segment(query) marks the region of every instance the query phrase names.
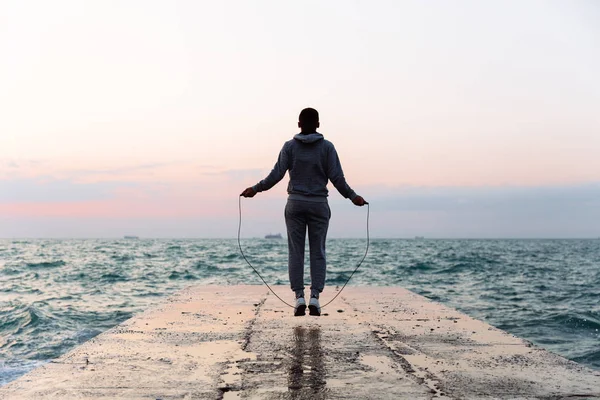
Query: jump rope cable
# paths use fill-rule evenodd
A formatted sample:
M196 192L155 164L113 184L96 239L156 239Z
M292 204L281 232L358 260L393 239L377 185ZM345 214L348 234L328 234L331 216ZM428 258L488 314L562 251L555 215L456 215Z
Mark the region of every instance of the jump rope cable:
M254 268L245 255L242 249L240 240L242 219L241 196L239 196L239 218L238 233L237 237L239 249L242 256L246 262L253 270L259 277L262 281L275 296L283 303L290 307L294 308L294 306L288 303L278 296L269 285L263 278L259 272ZM366 226L366 238L367 240L365 252L362 258L342 287L332 299L320 308L324 308L334 301L344 289L349 282L352 277L357 271L365 259L368 253L369 245L370 241L369 236L369 215L370 211L369 207L369 203L366 203L367 207Z

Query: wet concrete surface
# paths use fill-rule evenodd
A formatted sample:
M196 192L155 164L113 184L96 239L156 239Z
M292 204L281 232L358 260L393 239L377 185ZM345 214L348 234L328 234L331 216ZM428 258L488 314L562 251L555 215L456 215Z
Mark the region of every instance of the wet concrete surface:
M201 286L189 288L168 299L162 306L149 310L94 338L61 357L0 388L0 399L235 399L239 398L280 399L423 399L443 398L464 399L496 398L505 399L545 399L600 398L600 373L538 348L527 342L406 290L394 287L348 287L320 316L293 317L293 311L260 286ZM280 296L294 297L288 287L280 286L274 288ZM332 287L322 297L323 304L336 293Z

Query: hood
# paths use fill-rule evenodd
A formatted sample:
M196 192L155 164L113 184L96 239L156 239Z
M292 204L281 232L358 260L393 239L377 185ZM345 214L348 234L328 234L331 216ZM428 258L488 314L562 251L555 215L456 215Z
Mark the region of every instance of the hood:
M303 134L299 133L294 136L294 139L304 143L313 143L323 139L324 137L322 134L318 133Z

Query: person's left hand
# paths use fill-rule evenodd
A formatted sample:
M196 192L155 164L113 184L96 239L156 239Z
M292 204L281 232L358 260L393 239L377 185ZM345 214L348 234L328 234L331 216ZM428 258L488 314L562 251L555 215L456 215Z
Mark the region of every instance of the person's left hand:
M355 205L359 206L363 206L366 204L368 204L368 202L366 202L362 196L356 196L352 201Z
M246 197L250 197L250 198L255 196L257 192L251 187L247 187L241 194L241 196Z

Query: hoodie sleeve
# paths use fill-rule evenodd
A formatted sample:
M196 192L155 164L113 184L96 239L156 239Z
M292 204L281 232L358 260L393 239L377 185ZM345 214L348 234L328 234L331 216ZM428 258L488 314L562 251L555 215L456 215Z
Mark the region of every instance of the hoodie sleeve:
M358 196L350 187L347 183L345 179L341 164L336 150L334 146L330 143L327 155L327 175L328 179L332 182L334 186L343 197L348 198L352 200Z
M268 190L276 184L282 179L289 168L289 158L286 144L284 145L279 154L278 160L273 168L267 177L252 187L256 192L260 192Z

